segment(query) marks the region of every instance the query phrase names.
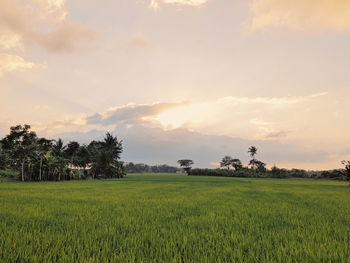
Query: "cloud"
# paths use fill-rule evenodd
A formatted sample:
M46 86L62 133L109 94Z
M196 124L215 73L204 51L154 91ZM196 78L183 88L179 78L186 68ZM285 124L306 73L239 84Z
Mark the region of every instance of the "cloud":
M234 97L230 96L222 98L221 101L227 103L251 104L258 104L279 105L287 105L300 103L306 101L310 99L319 97L324 96L328 94L328 92L320 92L322 93L317 93L307 96L291 97L293 96L285 97L257 97L253 98L245 97Z
M137 36L135 37L129 42L130 46L134 47L145 48L150 48L154 47L154 44L142 36Z
M83 25L78 23L64 22L57 30L44 35L37 35L37 43L49 51L58 53L63 52L71 52L76 50L80 45L80 44L90 40L95 40L95 35L91 30L91 29Z
M350 29L350 2L346 0L253 0L250 6L251 11L253 16L250 25L252 31L273 28L287 28L295 30L321 30L328 29L342 32Z
M268 133L265 137L269 139L272 139L270 138L274 139L279 138L286 137L288 133L287 131L275 131L277 132L272 132Z
M150 5L151 8L155 10L157 10L160 8L160 4L170 4L174 5L191 6L200 6L208 2L210 0L151 0Z
M87 118L87 124L93 124L108 125L115 124L122 121L144 121L148 118L156 115L167 110L186 105L187 103L182 102L178 103L165 103L143 104L129 104L125 106L111 108L106 112L102 114L96 114Z
M305 114L306 109L305 105L309 106L313 103L317 103L319 97L325 96L328 93L319 93L308 96L288 97L226 97L217 99L198 102L178 102L170 103L162 102L150 104L129 104L108 109L106 112L98 113L88 116L81 116L69 119L62 122L55 122L45 129L52 132L62 129L68 129L73 130L77 128L95 129L112 128L123 126L127 128L131 128L140 124L165 130L171 130L183 128L189 130L196 131L204 134L213 135L219 134L234 137L241 137L245 139L263 140L288 139L290 135L294 135L294 130L304 123L298 123L308 117ZM314 117L310 111L310 121L313 121ZM285 121L285 116L289 116L289 120Z
M18 0L0 0L0 48L5 49L22 49L27 46L38 46L43 48L50 52L71 52L77 49L82 42L86 42L94 39L95 33L91 28L79 23L68 21L66 20L65 0L29 0L24 3Z
M329 157L326 152L309 150L290 144L284 144L274 141L267 141L249 140L225 136L205 135L182 128L166 131L160 128L153 128L140 123L129 129L124 125L120 125L114 130L109 130L123 140L124 146L123 161L142 162L152 164L158 164L165 163L175 165L177 160L183 158L189 158L195 160L195 167L215 167L222 157L228 154L241 159L247 164L249 158L247 151L249 146L254 145L258 147L259 151L259 158L271 165L288 163L291 167L297 164L304 164L326 161ZM106 131L100 130L92 130L88 132L73 132L57 134L54 137L62 137L66 141L75 140L86 143L94 139L101 139L104 135Z
M312 95L291 97L261 97L257 98L228 97L199 102L188 102L168 103L162 102L150 104L132 104L111 108L105 112L87 116L83 115L45 125L32 125L41 135L53 138L62 137L66 140L77 140L86 143L93 139L100 139L107 130L117 135L124 141L125 149L123 160L137 162L174 164L180 158L193 158L199 167L210 167L220 160L223 156L228 154L240 158L245 162L249 161L246 152L248 147L255 144L259 149L259 158L271 165L310 168L330 168L335 166L344 155L336 154L343 149L343 145L337 148L330 148L319 143L325 141L329 133L329 118L333 118L332 114L328 115L320 112L320 107L323 108L325 99L329 102L329 98L321 98L327 93L317 93ZM318 123L319 118L327 125L323 126ZM315 138L316 134L321 136Z
M36 66L36 64L35 63L26 61L22 58L21 57L7 54L0 54L0 77L4 74L8 72L21 71L25 70L30 69Z

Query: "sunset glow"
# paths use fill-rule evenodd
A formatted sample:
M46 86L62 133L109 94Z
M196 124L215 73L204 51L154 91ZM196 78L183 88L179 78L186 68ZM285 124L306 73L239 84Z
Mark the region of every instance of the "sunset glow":
M350 58L350 5L347 1L337 0L314 1L272 0L137 0L107 1L37 0L1 0L0 5L0 81L1 95L0 136L7 134L10 126L21 123L31 124L42 136L61 137L67 141L74 139L82 142L99 137L107 130L121 137L125 143L125 159L143 162L175 164L177 156L190 151L199 166L213 167L225 153L247 159L246 147L255 144L259 146L261 157L269 164L310 169L338 168L342 159L350 158L350 127L348 103L350 92L349 62ZM173 149L186 138L182 151L161 153L160 148ZM151 148L154 155L140 157L134 148L141 152Z

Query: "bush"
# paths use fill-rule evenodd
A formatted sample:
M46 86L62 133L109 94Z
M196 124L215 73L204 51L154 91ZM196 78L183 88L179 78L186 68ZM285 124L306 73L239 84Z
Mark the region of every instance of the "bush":
M260 173L258 172L245 167L242 168L237 170L218 169L220 168L214 169L197 169L199 168L191 169L188 173L188 175L193 176L211 176L232 177L266 177L266 173Z
M17 171L9 170L0 170L0 178L2 179L17 180L19 179L20 175Z

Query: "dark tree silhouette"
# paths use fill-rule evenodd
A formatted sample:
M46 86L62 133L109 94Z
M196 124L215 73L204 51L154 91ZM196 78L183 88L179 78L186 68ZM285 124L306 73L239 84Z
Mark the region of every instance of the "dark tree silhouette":
M232 166L236 171L242 168L243 166L241 160L237 159L232 159L231 164Z
M251 158L254 159L255 159L255 157L257 154L258 149L254 146L250 146L252 147L249 147L248 152L249 153Z
M233 158L230 156L227 156L223 157L220 163L220 167L226 167L228 171L229 169L230 171L230 167L232 164Z
M189 174L187 173L191 170L192 166L195 163L192 160L188 159L181 159L183 160L178 160L177 163L179 164L181 168L185 170L187 174Z
M123 150L122 141L120 141L115 137L109 133L107 133L103 141L95 141L91 142L88 148L91 155L91 167L93 172L93 176L96 177L96 176L106 178L121 178L125 175L123 166L122 162L119 162L120 156Z
M344 160L343 162L342 160L342 164L345 166L345 171L344 169L343 174L349 182L349 188L350 186L350 161L348 160Z

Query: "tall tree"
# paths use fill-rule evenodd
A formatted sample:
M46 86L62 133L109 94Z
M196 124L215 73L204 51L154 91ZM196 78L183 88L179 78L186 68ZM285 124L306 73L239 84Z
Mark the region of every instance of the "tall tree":
M183 160L178 160L177 162L180 166L181 168L185 170L186 174L187 173L192 169L192 165L194 164L193 160L187 159L181 159Z
M76 163L79 167L83 168L84 172L84 176L88 175L86 169L91 162L91 156L87 146L85 145L81 145L83 146L80 146L77 152L76 157Z
M121 153L122 153L123 149L122 145L122 141L119 141L116 137L109 133L106 133L105 137L103 141L94 141L89 144L88 148L91 155L91 168L93 172L93 177L99 176L107 178L120 178L124 177L124 172L123 163L119 161Z
M257 156L257 151L258 151L257 147L253 146L251 146L250 148L249 146L248 152L251 158L254 159L255 159L256 154Z
M42 179L43 162L45 158L45 156L52 148L52 140L50 140L43 138L39 138L37 141L37 146L36 153L39 159L39 181L43 180Z
M76 156L78 152L80 145L79 143L75 141L72 141L68 143L64 151L64 154L66 158L70 160L70 164L73 166L75 166L77 165L76 160Z
M10 128L10 134L5 136L5 137L2 141L3 148L8 151L9 154L14 163L15 166L20 165L21 167L21 180L25 182L25 163L29 160L35 149L36 145L37 136L35 132L30 131L31 127L30 125L18 125Z

